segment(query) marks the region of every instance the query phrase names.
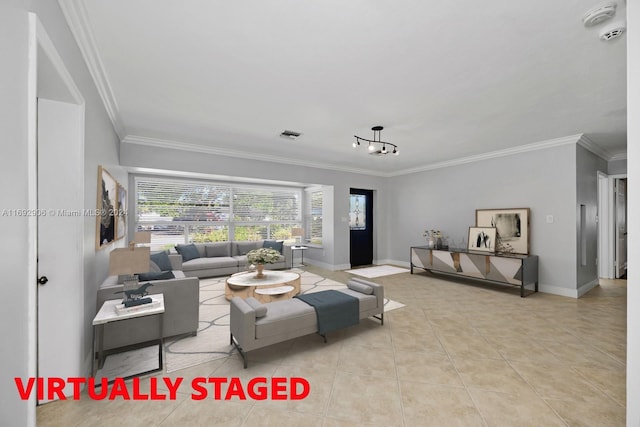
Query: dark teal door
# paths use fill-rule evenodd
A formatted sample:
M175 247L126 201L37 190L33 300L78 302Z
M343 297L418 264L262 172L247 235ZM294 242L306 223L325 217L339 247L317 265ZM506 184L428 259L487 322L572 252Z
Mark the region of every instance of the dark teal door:
M350 230L350 261L351 267L366 265L371 265L373 261L373 190L356 189L352 188L350 192L349 222Z

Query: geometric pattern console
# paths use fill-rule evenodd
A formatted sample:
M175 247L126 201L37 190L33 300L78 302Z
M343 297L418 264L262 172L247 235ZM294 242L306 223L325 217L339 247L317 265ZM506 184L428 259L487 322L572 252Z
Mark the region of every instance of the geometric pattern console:
M521 297L525 296L524 290L527 285L534 285L534 292L538 292L538 256L533 255L503 254L476 252L465 250L438 250L423 246L411 247L411 275L415 267L434 272L466 277L478 280L508 285L519 286Z

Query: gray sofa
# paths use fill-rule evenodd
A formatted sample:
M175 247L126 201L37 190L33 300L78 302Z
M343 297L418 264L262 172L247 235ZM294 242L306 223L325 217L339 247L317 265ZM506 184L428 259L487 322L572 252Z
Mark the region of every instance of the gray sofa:
M247 363L246 352L298 337L318 332L317 318L315 308L296 298L263 304L252 298L243 299L238 297L233 297L230 302L230 316L231 344L235 345L242 357L246 369ZM340 291L357 298L359 302L359 318L363 319L374 316L383 324L384 320L384 286L362 279L354 278L347 283L347 288Z
M169 337L184 334L197 335L199 316L199 279L186 277L179 271L174 271L175 279L149 281L154 285L147 289L149 294L164 293L165 310L163 317L163 337ZM148 316L109 323L105 325L103 343L104 350L112 349L154 340L158 339L158 320L156 316ZM118 276L109 276L100 287L97 294L97 311L105 301L122 298L123 285L118 283Z
M184 261L182 255L173 253L169 255L173 269L183 271L187 277L196 277L200 278L227 275L247 270L249 265L247 261L246 253L253 249L262 248L265 241L262 240L253 242L236 242L194 243L201 257ZM291 246L284 243L282 254L279 261L275 263L265 265L265 269L283 269L291 267Z

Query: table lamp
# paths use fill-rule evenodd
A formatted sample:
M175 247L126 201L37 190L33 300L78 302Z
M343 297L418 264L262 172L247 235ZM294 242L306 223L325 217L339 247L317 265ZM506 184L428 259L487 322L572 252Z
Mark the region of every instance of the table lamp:
M293 235L296 239L296 244L301 244L302 242L302 236L304 236L304 232L303 228L292 228L292 237Z
M125 276L123 281L124 289L124 296L123 303L126 306L144 304L145 302L132 303L131 301L142 301L151 302L151 298L139 298L135 299L130 296L132 291L138 290L138 273L148 272L150 269L150 247L137 247L137 244L150 243L150 233L135 233L134 241L130 242L128 247L124 248L117 248L111 251L109 262L109 274L121 276Z

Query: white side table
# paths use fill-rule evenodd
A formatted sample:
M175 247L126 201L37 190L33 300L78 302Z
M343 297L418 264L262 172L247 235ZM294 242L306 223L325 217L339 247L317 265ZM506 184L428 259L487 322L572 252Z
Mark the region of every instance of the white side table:
M301 265L304 266L304 251L308 249L308 247L304 246L291 246L292 256L291 264L291 268L295 267L294 266L295 251L301 251Z
M96 371L95 362L96 360L95 355L96 349L98 354L98 369L102 367L104 363L104 351L103 347L104 331L104 325L113 322L147 316L157 315L160 317L159 336L159 369L147 372L143 372L135 375L140 375L164 369L163 368L163 359L162 355L163 345L163 314L165 310L163 294L154 294L147 296L152 299L152 303L127 308L123 308L122 299L105 301L100 309L94 318L92 323L94 328L93 347L94 356L92 359L92 376Z

